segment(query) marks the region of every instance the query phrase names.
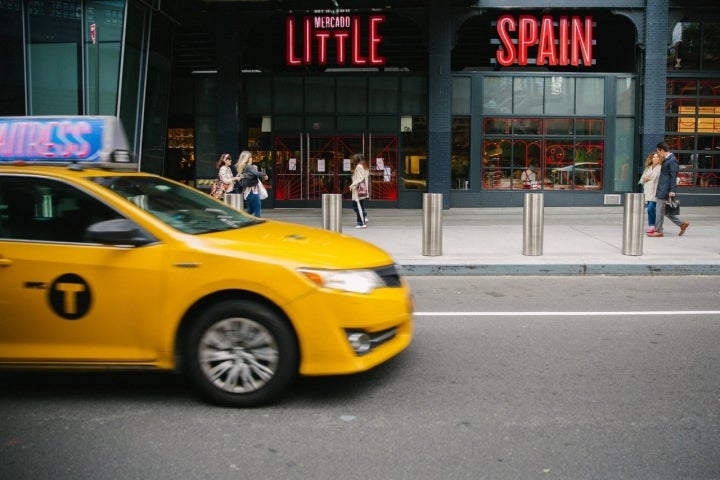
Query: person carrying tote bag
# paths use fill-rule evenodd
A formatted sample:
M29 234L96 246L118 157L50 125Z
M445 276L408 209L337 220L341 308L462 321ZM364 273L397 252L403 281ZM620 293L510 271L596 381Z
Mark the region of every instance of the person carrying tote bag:
M246 212L256 217L261 218L261 200L268 197L265 190L265 197L262 197L261 186L263 191L265 189L261 182L268 180L268 176L254 165L251 152L246 150L240 153L236 166L237 174L236 179L242 179L244 184L243 193L243 197L246 201L248 206Z

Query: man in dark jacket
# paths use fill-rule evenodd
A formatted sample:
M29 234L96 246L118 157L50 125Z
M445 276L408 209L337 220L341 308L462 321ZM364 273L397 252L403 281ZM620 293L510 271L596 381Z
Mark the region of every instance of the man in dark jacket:
M664 237L663 224L666 208L665 202L676 196L677 179L679 168L679 163L674 154L669 151L669 146L664 142L659 142L656 148L657 152L664 159L660 171L656 193L657 203L656 211L655 228L654 232L647 235L653 237ZM675 214L669 214L668 217L673 223L680 227L679 235L683 235L688 227L690 222L684 222Z

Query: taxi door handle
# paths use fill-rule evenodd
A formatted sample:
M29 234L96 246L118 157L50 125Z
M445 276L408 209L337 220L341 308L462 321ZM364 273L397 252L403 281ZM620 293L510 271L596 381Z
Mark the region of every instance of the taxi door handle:
M0 258L0 267L4 267L9 266L14 262L12 260L4 258Z

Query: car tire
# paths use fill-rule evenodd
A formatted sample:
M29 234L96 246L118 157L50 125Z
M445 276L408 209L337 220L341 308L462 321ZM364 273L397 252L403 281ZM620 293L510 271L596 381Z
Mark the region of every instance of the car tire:
M183 343L182 354L185 373L192 386L202 398L216 404L233 407L253 407L268 404L284 392L297 375L299 356L296 338L288 323L269 308L258 303L240 300L229 300L216 304L202 312L188 330Z

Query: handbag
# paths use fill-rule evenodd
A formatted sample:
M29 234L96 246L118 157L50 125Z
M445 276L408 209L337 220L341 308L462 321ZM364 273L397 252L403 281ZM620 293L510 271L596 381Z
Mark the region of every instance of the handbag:
M223 199L224 195L226 192L226 185L218 177L213 183L211 189L211 193L210 191L211 196L217 199Z
M673 197L666 201L665 202L665 215L679 215L680 211L680 202L677 197Z
M268 194L267 190L263 184L262 182L258 182L257 189L258 187L258 193L261 200L267 199L268 198Z
M368 192L367 185L365 181L362 181L362 182L358 184L358 195L363 196L367 196Z

